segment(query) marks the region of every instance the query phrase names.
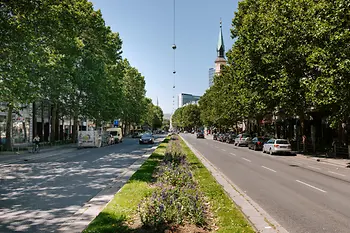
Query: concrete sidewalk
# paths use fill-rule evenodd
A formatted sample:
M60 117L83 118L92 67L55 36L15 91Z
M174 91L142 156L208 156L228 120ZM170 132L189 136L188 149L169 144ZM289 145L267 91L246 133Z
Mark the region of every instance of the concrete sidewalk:
M350 160L348 159L342 159L326 158L310 156L308 156L301 154L297 154L297 157L307 159L311 159L315 160L319 162L322 162L332 164L337 166L346 167L350 168Z
M14 150L12 151L4 151L0 152L0 161L15 158L24 157L34 154L27 150L23 150L17 151L18 150ZM68 144L53 146L45 146L40 148L40 152L38 153L43 153L58 150L68 148L73 148L77 147L77 144L75 143L70 143L72 144Z

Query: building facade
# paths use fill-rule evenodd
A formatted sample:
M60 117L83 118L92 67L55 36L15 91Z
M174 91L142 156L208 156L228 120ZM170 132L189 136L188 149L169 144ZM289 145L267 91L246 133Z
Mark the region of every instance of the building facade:
M215 69L214 68L210 68L209 71L209 87L211 87L212 86L214 81Z
M184 93L180 93L178 97L178 106L179 108L184 106L189 103L196 102L198 102L200 98L200 96L196 96L191 94Z

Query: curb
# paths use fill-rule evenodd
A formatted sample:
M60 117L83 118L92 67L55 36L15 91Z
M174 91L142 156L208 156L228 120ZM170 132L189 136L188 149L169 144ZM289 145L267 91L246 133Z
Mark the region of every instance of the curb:
M112 201L114 197L128 181L132 176L152 154L158 147L162 142L154 147L150 148L150 152L146 152L138 159L132 164L121 174L113 181L112 181L110 186L102 190L95 196L87 202L75 213L73 215L69 220L62 224L60 226L56 232L59 233L80 233L85 230L88 226L108 204Z
M250 222L257 232L266 233L287 233L289 232L285 229L255 202L235 185L198 151L189 143L182 137L180 136L186 144L203 164L211 173L218 183L223 187L226 192L236 205L240 208L242 213L246 216L247 220Z

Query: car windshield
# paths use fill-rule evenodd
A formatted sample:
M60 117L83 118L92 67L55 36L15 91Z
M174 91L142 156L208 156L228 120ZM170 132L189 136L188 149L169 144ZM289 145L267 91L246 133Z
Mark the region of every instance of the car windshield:
M276 144L288 144L290 143L286 140L278 140L277 139Z
M116 136L118 135L118 132L116 131L110 131L109 133L111 134L109 135Z

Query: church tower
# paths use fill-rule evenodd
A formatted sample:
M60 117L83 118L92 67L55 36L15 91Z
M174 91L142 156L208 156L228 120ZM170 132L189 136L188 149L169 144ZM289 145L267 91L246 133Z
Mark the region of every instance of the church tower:
M217 50L217 57L215 61L215 74L217 75L221 73L221 66L227 64L227 62L225 58L225 49L223 37L222 30L222 22L220 19L220 28L218 41Z

